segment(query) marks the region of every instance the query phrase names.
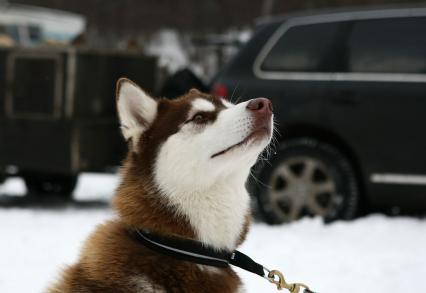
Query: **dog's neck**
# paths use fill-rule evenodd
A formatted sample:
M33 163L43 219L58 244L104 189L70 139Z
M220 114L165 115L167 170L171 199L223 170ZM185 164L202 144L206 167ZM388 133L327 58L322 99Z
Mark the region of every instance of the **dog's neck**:
M219 249L233 250L241 242L240 238L245 236L246 231L250 214L249 207L249 197L243 182L237 185L230 182L223 182L216 184L209 189L195 190L171 194L163 195L176 210L187 218L191 226L194 230L197 240L212 247Z
M250 218L250 200L243 181L237 183L225 180L207 189L176 192L172 194L165 194L147 183L124 172L122 184L118 188L116 197L114 199L114 204L122 220L126 225L149 230L168 236L176 236L198 240L207 245L219 249L232 250L242 242L247 232Z

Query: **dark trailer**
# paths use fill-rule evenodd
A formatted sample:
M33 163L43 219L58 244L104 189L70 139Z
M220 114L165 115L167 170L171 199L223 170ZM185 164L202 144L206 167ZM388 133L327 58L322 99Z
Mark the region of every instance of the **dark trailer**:
M104 171L119 164L125 149L125 145L120 135L115 105L115 83L119 77L126 76L142 85L149 91L153 90L156 77L156 58L145 56L138 52L78 49L66 47L62 48L18 48L0 48L0 181L9 173L17 173L23 176L30 194L50 193L67 195L72 193L78 174L87 171Z

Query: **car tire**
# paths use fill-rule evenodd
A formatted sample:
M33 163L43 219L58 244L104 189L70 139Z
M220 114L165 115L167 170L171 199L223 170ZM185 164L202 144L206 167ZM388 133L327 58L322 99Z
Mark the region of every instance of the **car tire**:
M321 216L326 223L339 219L351 219L356 216L359 197L359 187L357 177L353 167L345 155L332 145L312 138L300 138L289 140L281 144L275 156L270 160L270 165L265 165L257 173L259 181L254 189L258 204L259 210L269 224L279 224L296 220L304 216Z
M30 173L26 173L22 175L28 191L28 195L33 196L51 195L61 197L65 199L70 199L78 180L78 175L47 174Z

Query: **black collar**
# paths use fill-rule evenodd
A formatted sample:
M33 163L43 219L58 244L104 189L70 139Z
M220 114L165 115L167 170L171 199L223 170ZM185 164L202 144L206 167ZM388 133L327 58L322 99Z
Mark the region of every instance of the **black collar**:
M229 267L229 265L233 265L265 278L268 271L264 267L256 262L246 255L236 250L232 251L218 250L207 246L198 241L175 237L166 237L144 230L134 229L130 231L133 238L145 246L159 253L182 260L205 265L217 267Z
M133 239L137 241L152 250L165 255L181 260L210 266L226 268L232 265L258 275L266 279L277 286L279 290L284 288L293 293L299 293L301 288L305 288L304 293L313 293L307 286L301 283L293 283L295 284L286 283L284 277L281 272L274 270L270 271L246 255L236 250L232 251L218 250L205 245L198 241L175 237L167 237L156 234L146 230L133 229L129 231Z

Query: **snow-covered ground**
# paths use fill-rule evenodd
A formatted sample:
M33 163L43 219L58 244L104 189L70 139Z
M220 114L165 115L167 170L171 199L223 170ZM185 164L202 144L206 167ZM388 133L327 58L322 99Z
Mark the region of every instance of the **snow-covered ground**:
M254 224L246 242L240 249L267 267L281 269L289 281L299 281L307 283L316 291L325 293L392 292L426 292L426 283L423 279L426 275L426 220L402 217L390 218L380 215L373 215L350 222L337 222L326 226L318 219L305 219L290 225L272 227L261 224ZM0 208L0 293L41 292L57 275L60 268L76 260L82 242L98 223L115 216L113 212L106 207L88 207L72 205L67 207L33 208ZM85 174L80 181L75 195L79 200L109 199L117 183L117 178L112 175ZM249 293L277 292L273 286L263 279L237 269L244 280ZM0 193L21 194L25 192L21 179L10 179L0 189Z

